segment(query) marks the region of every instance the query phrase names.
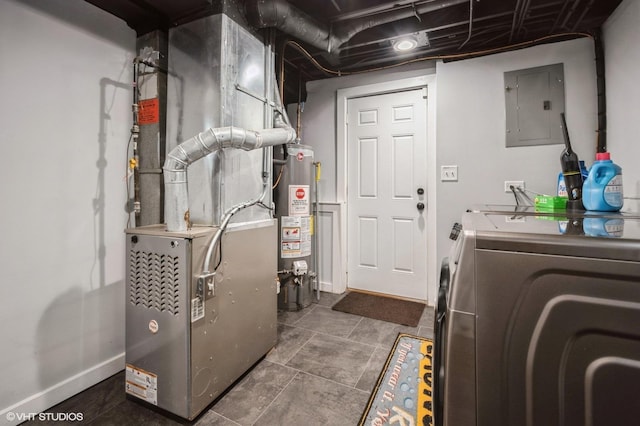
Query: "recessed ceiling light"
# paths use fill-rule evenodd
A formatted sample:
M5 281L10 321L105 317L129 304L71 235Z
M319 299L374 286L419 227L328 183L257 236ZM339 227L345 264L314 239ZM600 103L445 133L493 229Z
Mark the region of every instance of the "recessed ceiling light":
M418 43L415 37L404 37L399 39L398 39L394 42L393 46L396 51L398 51L405 52L413 49L417 47Z

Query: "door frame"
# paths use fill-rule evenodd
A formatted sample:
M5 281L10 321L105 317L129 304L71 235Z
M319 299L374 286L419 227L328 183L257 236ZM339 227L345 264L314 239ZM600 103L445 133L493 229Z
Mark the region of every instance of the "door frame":
M427 301L433 304L437 293L437 278L438 268L436 254L437 245L436 212L435 206L436 190L436 76L432 74L410 78L395 80L337 90L336 111L336 128L337 132L336 149L336 196L339 204L345 206L340 235L340 249L341 253L347 254L347 242L348 210L347 201L348 155L347 143L348 135L347 118L348 100L356 98L398 92L422 88L426 88L427 98L427 185L426 193L427 209ZM349 259L340 264L340 285L334 289L340 292L347 291L347 271Z

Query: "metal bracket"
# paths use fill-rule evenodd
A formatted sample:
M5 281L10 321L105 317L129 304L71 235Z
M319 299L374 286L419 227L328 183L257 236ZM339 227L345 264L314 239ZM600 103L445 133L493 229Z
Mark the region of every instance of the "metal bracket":
M236 90L237 90L250 96L266 104L270 103L269 102L266 98L257 94L242 86L238 84L235 85Z
M211 298L215 296L215 272L210 273L204 273L198 277L197 282L197 286L196 290L197 296L203 300Z

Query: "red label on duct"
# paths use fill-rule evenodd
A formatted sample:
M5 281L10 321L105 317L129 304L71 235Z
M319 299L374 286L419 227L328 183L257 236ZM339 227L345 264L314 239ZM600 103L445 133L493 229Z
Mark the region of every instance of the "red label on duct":
M138 123L141 125L150 124L154 124L159 122L159 102L158 98L149 99L141 100L139 102Z
M302 152L298 152L296 156L297 160L299 161L303 161L304 159L304 153Z

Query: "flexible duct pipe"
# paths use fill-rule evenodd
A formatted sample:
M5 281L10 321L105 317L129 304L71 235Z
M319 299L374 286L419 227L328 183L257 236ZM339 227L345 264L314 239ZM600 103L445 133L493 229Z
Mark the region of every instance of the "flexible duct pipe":
M268 173L265 166L263 170L263 188L261 194L255 199L236 205L228 210L224 215L217 231L209 245L205 259L202 275L204 276L216 271L211 271L210 264L211 258L216 248L220 243L222 236L226 229L233 215L242 210L262 202L266 195L269 188ZM286 130L292 130L288 116L283 109L282 104L279 97L277 88L274 86L275 103L276 107L276 113L273 119L274 127Z
M236 148L248 151L264 147L290 143L296 139L295 131L290 127L253 131L235 127L224 127L207 130L185 141L176 147L168 154L163 168L164 172L165 194L165 215L168 231L186 231L190 226L187 181L187 168L192 163L215 151L225 148Z

